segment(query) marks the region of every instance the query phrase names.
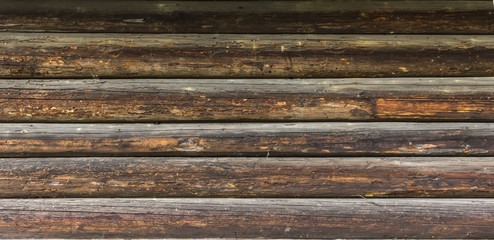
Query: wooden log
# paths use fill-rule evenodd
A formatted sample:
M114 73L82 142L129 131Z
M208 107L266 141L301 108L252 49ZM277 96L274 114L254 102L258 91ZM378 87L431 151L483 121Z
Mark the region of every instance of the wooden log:
M265 156L408 156L412 155L423 156L492 156L494 152L494 130L494 124L489 123L316 123L281 123L167 124L156 125L150 124L0 124L0 156L7 157L72 156Z
M186 121L317 121L340 120L379 121L441 121L445 120L464 121L494 121L494 78L379 78L377 79L187 79L154 79L82 80L78 79L62 80L0 80L0 121L5 122L163 122Z
M6 199L0 200L0 232L4 238L162 238L172 237L189 238L217 238L222 237L239 238L403 238L494 238L494 200L490 199L309 199L188 199L181 198L167 199L118 199Z
M253 1L150 1L128 0L123 4L118 0L107 0L103 1L89 0L73 2L58 0L31 1L27 0L5 0L0 3L0 30L6 31L89 32L175 33L375 33L466 34L494 34L494 11L491 1L447 1L439 0L417 1L389 1L377 0L369 1L355 0L341 1L337 0L317 1Z
M492 185L494 178L494 159L489 157L463 158L459 157L399 158L227 158L149 158L136 157L132 158L0 158L0 197L5 198L58 197L243 197L425 197L494 197Z
M0 78L82 77L99 78L173 77L186 78L214 77L223 78L233 77L237 78L310 77L380 77L431 76L435 77L454 76L493 76L494 39L490 36L468 35L434 35L287 35L224 35L205 34L199 35L151 34L145 35L123 34L74 34L0 33Z

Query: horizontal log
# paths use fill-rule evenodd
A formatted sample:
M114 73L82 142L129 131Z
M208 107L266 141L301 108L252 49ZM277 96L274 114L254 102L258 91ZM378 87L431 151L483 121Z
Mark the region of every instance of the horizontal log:
M414 155L421 156L492 156L494 152L494 124L489 123L335 123L282 123L166 124L155 125L151 124L0 124L0 156L7 157L72 156L265 156L410 156Z
M490 121L494 119L494 78L380 78L374 79L195 79L154 79L82 80L78 79L62 80L0 80L0 121L7 122L163 122L186 121L317 121L340 120L379 121L402 121L406 120L421 121L447 120L462 121Z
M150 1L128 0L123 5L121 0L107 0L103 1L89 0L73 2L58 0L31 1L27 0L5 0L0 3L0 30L6 31L57 32L122 32L145 33L378 33L465 34L494 34L494 20L492 2L479 0L455 1L434 0L424 1L390 1L376 0L370 1L354 0L342 1L338 0L316 1L255 1L255 5L250 1Z
M148 158L136 157L132 158L0 158L0 198L60 197L247 197L430 197L494 197L494 159L489 157L460 158L458 157L400 158L238 158Z
M0 230L2 237L11 238L142 238L165 238L169 237L192 238L228 237L235 238L415 238L494 238L494 200L490 199L319 199L176 199L24 199L0 200Z
M434 77L455 76L493 76L494 40L491 36L469 35L310 35L270 35L266 34L254 35L220 35L204 34L200 35L152 34L145 35L125 34L93 34L0 33L0 78L78 77L95 78L129 78L144 77L189 78L212 77L224 78L233 77L237 78L312 77L322 78L329 77L402 77L430 76Z

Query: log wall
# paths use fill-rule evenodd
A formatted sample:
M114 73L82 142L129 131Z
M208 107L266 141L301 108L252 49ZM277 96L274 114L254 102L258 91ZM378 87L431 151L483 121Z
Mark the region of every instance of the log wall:
M494 71L494 7L491 0L372 0L307 0L211 1L124 0L84 1L48 0L6 0L0 2L0 238L284 238L288 239L439 238L494 238Z

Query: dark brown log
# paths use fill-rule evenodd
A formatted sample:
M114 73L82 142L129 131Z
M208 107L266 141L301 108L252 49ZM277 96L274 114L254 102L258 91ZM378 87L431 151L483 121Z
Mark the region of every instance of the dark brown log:
M0 121L7 122L151 122L184 121L319 121L336 120L383 121L397 120L430 121L434 120L481 121L494 120L494 78L423 78L419 79L401 78L379 79L233 79L168 79L68 80L0 80Z
M384 1L380 0L366 1L359 0L292 1L252 1L171 1L107 0L103 1L89 0L73 2L61 0L30 1L26 0L5 0L0 3L0 31L97 32L169 33L387 33L456 34L494 34L494 8L491 1L448 1L440 0L418 1Z
M0 200L0 235L5 238L152 238L165 238L169 237L192 238L224 237L237 238L418 238L494 238L494 200L487 199L362 199L179 199L84 199Z
M292 123L196 124L163 124L159 125L147 124L0 124L0 156L8 157L49 156L370 156L401 156L405 155L430 156L460 156L464 155L479 156L492 156L494 152L494 124L487 123L326 123L314 122L316 123Z
M494 76L494 40L491 36L465 35L456 36L402 35L214 35L207 34L199 35L150 34L146 35L120 34L48 34L0 33L0 78L41 77L91 77L95 78L175 77L183 78L200 77L240 78L255 77L374 77L427 76L439 77L448 76Z
M437 158L254 158L135 158L8 158L0 159L0 198L51 197L244 197L477 197L494 197L494 159L478 157L472 158L445 157Z

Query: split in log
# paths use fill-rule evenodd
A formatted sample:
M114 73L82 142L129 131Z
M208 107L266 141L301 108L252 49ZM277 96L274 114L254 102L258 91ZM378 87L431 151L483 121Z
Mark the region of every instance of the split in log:
M287 78L372 77L401 77L494 76L494 40L491 36L469 35L289 35L275 35L201 34L197 35L157 34L138 35L128 34L80 34L0 33L0 78L65 78L73 77L82 78L131 78L144 77L185 78L250 78Z
M369 158L179 158L150 158L136 157L132 158L0 158L0 198L77 197L82 198L91 197L311 197L493 197L494 159L489 157L447 157Z
M489 199L306 199L156 199L115 199L26 199L0 200L0 235L5 238L164 238L170 237L191 238L329 238L455 238L494 238L494 200Z
M185 79L144 79L90 80L71 79L67 80L0 80L0 121L7 122L152 122L209 121L350 121L490 121L494 120L494 78L384 78L382 79Z
M334 123L313 122L315 123L254 123L162 124L158 125L152 124L0 124L0 157L76 156L219 156L372 156L494 156L494 124L490 123Z
M0 30L6 31L87 32L169 33L374 33L383 34L396 33L417 34L494 34L494 19L492 1L479 0L455 1L434 0L422 1L386 1L380 0L366 1L358 0L292 1L223 1L171 1L107 0L103 1L91 0L78 1L52 0L35 1L25 0L5 0L0 2Z

